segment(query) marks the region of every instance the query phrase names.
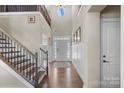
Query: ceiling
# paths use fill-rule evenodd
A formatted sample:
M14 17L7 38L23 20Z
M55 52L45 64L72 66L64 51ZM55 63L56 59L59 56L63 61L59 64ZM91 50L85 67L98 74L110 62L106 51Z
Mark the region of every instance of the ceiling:
M72 6L70 5L65 5L63 6L64 10L64 16L60 16L58 15L58 11L59 7L55 5L47 5L46 7L51 18L51 25L53 36L71 36L72 26Z

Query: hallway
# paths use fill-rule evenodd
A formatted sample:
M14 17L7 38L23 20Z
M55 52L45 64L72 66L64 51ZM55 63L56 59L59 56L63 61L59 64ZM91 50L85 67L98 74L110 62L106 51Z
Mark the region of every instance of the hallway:
M73 65L71 64L73 63L67 62L53 62L49 63L49 73L48 77L46 77L41 81L43 82L39 84L39 87L48 88L82 88L83 84L83 83L76 71Z
M22 82L24 87L45 88L112 88L118 88L122 86L122 82L121 78L123 78L124 74L122 74L123 69L122 62L124 60L121 52L122 48L121 43L124 45L121 40L122 34L121 29L124 29L122 25L122 9L121 11L122 6L118 5L8 5L2 6L1 4L0 9L1 9L0 18L0 59L14 71L16 71L11 74L18 78L17 75L21 77L18 79ZM16 87L20 87L19 86L8 84L10 82L5 82L7 87L9 85ZM18 82L15 78L15 83ZM7 71L4 75L8 74ZM21 23L18 26L17 23ZM0 87L3 87L2 84Z

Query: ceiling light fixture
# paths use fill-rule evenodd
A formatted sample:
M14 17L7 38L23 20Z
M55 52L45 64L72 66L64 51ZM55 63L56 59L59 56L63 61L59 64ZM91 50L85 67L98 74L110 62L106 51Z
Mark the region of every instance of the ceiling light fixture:
M56 6L58 7L58 15L60 16L64 16L64 7L61 5Z

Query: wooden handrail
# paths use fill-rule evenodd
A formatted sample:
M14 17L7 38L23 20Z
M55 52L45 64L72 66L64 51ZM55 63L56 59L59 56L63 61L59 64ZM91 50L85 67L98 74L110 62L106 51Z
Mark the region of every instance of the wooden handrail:
M40 48L41 52L42 51L46 54L49 52L44 50L45 49Z

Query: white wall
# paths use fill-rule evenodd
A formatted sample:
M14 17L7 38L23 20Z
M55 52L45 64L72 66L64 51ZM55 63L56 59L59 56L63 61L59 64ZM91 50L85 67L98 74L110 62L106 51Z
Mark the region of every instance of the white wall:
M86 53L87 55L86 54L87 59L84 61L88 62L87 67L88 67L87 71L88 69L88 87L101 87L99 86L100 80L100 17L99 19L100 13L87 13L87 17L85 18L85 22L86 22L84 26L84 35L86 35L86 37L84 37L84 43L86 44L85 49L86 49Z
M43 18L40 14L41 13L37 13L38 12L34 13L1 13L0 16L0 28L1 28L8 33L18 40L19 42L27 48L34 53L37 51L38 51L38 50L40 46L41 41L42 43L42 34L44 34L48 37L50 37L50 32L51 30L47 23L45 22ZM34 25L33 23L28 23L28 16L35 16L35 21Z
M83 40L82 41L82 42L78 44L74 45L72 43L72 61L74 65L77 70L78 73L83 81L84 81L85 78L84 75L85 77L84 72L84 63L85 65L84 60L84 51L83 53L84 49L84 44ZM72 31L72 38L73 36L73 35L80 25L82 30L82 25L80 24L84 21L82 21L83 19L79 17L81 16L77 16L78 10L79 9L78 6L72 6L72 28L73 26ZM81 31L82 35L83 35L83 31L82 33ZM83 36L81 38L82 40L83 38L82 39Z
M72 25L73 29L73 34L79 26L81 26L82 32L82 38L81 36L82 40L81 43L77 45L77 51L76 49L77 53L76 54L81 57L77 57L77 59L73 60L73 62L79 74L84 82L84 87L100 87L100 13L98 12L88 12L88 10L89 10L91 6L83 6L82 10L79 16L75 16L71 17L73 18L73 27ZM82 53L80 52L81 50L82 52Z
M13 76L5 70L5 68L0 67L0 72L1 70L0 75L0 87L23 87L21 88L26 87L25 85Z
M11 75L12 71L11 73L6 69L8 68L4 68L4 62L3 64L1 59L0 61L0 88L3 88L1 87L5 88L10 87L17 88L21 87L22 88L26 88L26 85L24 84L20 81L19 82L19 78L18 80L12 73Z

